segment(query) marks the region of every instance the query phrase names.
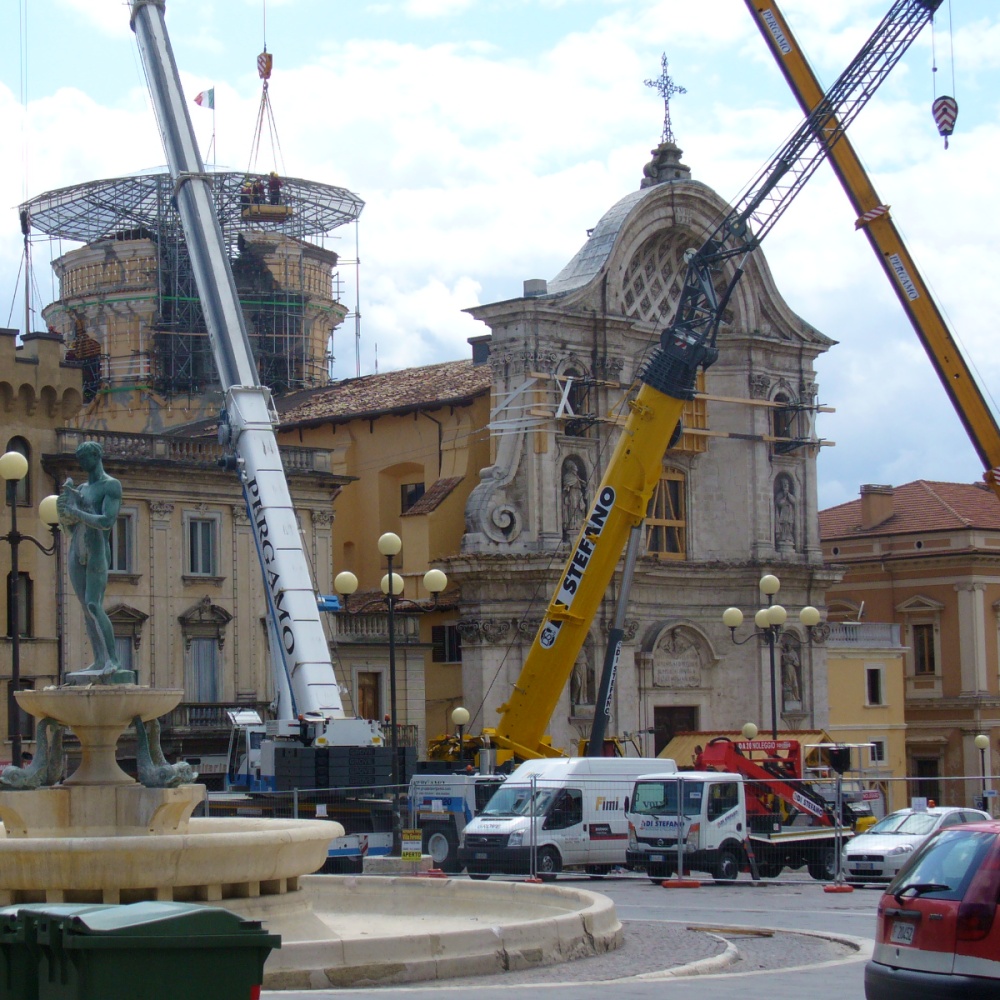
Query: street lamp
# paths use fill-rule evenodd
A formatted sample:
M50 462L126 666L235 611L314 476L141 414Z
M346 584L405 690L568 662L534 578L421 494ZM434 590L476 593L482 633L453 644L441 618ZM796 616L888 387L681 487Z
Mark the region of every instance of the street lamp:
M357 614L369 611L373 605L385 602L388 618L388 642L390 697L390 732L392 783L394 787L399 785L395 627L395 611L404 589L403 577L393 571L393 559L401 552L402 542L398 535L388 531L378 538L378 551L387 559L387 572L382 578L380 587L384 597L366 603L359 608L353 609L348 613ZM438 595L446 589L448 581L446 574L438 569L430 569L423 576L423 586L432 596L432 607L428 608L411 601L413 611L424 612L433 610L437 603ZM338 594L347 597L355 593L359 584L357 577L349 571L343 571L334 578L334 587ZM346 599L343 606L347 609Z
M777 717L776 661L775 650L777 642L787 618L787 610L782 606L772 602L780 587L780 581L774 574L766 574L759 580L759 589L767 598L767 606L759 609L754 616L755 632L740 641L736 639L735 632L745 619L743 613L738 607L727 608L722 617L723 624L730 629L732 641L740 646L754 637L764 637L769 649L771 713L772 740L777 740ZM805 606L799 613L799 620L810 632L820 622L820 612L815 607Z
M22 746L19 708L14 693L20 689L20 607L21 599L19 557L19 546L22 541L29 541L47 556L57 552L59 538L58 499L55 495L46 496L39 504L39 516L50 528L54 540L48 548L32 536L20 532L17 527L17 485L27 474L29 467L27 459L19 452L11 451L0 456L0 477L6 481L6 500L11 512L11 530L0 538L11 547L10 597L9 604L11 639L11 679L8 691L8 734L11 744L11 760L16 767L22 764Z
M459 754L459 762L460 766L464 764L464 730L470 719L470 713L464 706L458 706L452 711L451 716L452 723L458 728Z
M979 749L981 761L982 789L982 793L983 809L986 810L986 793L987 789L986 766L986 752L990 745L990 740L988 736L984 734L978 734L974 739L974 746Z

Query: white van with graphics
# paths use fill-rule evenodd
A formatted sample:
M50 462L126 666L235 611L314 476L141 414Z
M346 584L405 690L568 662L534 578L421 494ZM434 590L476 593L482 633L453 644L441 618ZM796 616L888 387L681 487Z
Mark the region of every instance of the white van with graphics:
M528 761L518 767L495 793L482 812L465 827L457 859L473 878L485 878L492 874L528 874L534 869L542 879L552 879L561 869L581 868L592 874L604 873L624 864L628 837L625 806L636 779L652 770L676 772L675 762L658 758L565 758Z

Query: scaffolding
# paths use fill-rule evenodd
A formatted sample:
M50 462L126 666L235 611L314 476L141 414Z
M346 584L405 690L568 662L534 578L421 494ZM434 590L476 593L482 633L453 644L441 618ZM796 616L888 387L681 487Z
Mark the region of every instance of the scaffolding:
M60 300L46 308L46 320L64 334L71 348L86 335L89 351L86 370L88 395L141 384L165 395L202 392L216 384L214 362L169 173L152 172L121 178L105 179L48 192L21 205L32 230L54 240L69 240L85 245L59 258ZM261 381L277 394L328 382L327 347L330 333L350 308L337 302L336 254L314 242L361 215L363 200L346 189L297 178L281 178L280 194L265 199L254 192L267 190L268 175L218 171L209 174L218 219L231 263ZM99 343L101 364L95 365L91 341Z

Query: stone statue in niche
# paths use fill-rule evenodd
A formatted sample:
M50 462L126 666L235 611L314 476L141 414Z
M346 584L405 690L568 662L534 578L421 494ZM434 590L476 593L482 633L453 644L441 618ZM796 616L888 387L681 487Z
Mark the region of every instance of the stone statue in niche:
M775 545L780 550L791 551L795 549L796 524L796 499L790 478L782 475L775 483Z
M782 645L781 654L781 669L782 701L784 709L793 711L801 709L802 703L801 668L800 658L798 652L794 646L790 644Z
M570 458L563 463L561 480L562 494L562 532L564 540L569 540L582 524L587 512L586 483L579 465L574 459Z

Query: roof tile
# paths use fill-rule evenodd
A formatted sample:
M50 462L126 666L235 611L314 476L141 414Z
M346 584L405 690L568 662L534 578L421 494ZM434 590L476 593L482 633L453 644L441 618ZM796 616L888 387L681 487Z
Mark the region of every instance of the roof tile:
M861 498L819 512L821 540L934 531L948 531L969 528L1000 530L1000 505L995 494L983 483L954 483L919 480L893 488L893 516L868 530L861 527Z

